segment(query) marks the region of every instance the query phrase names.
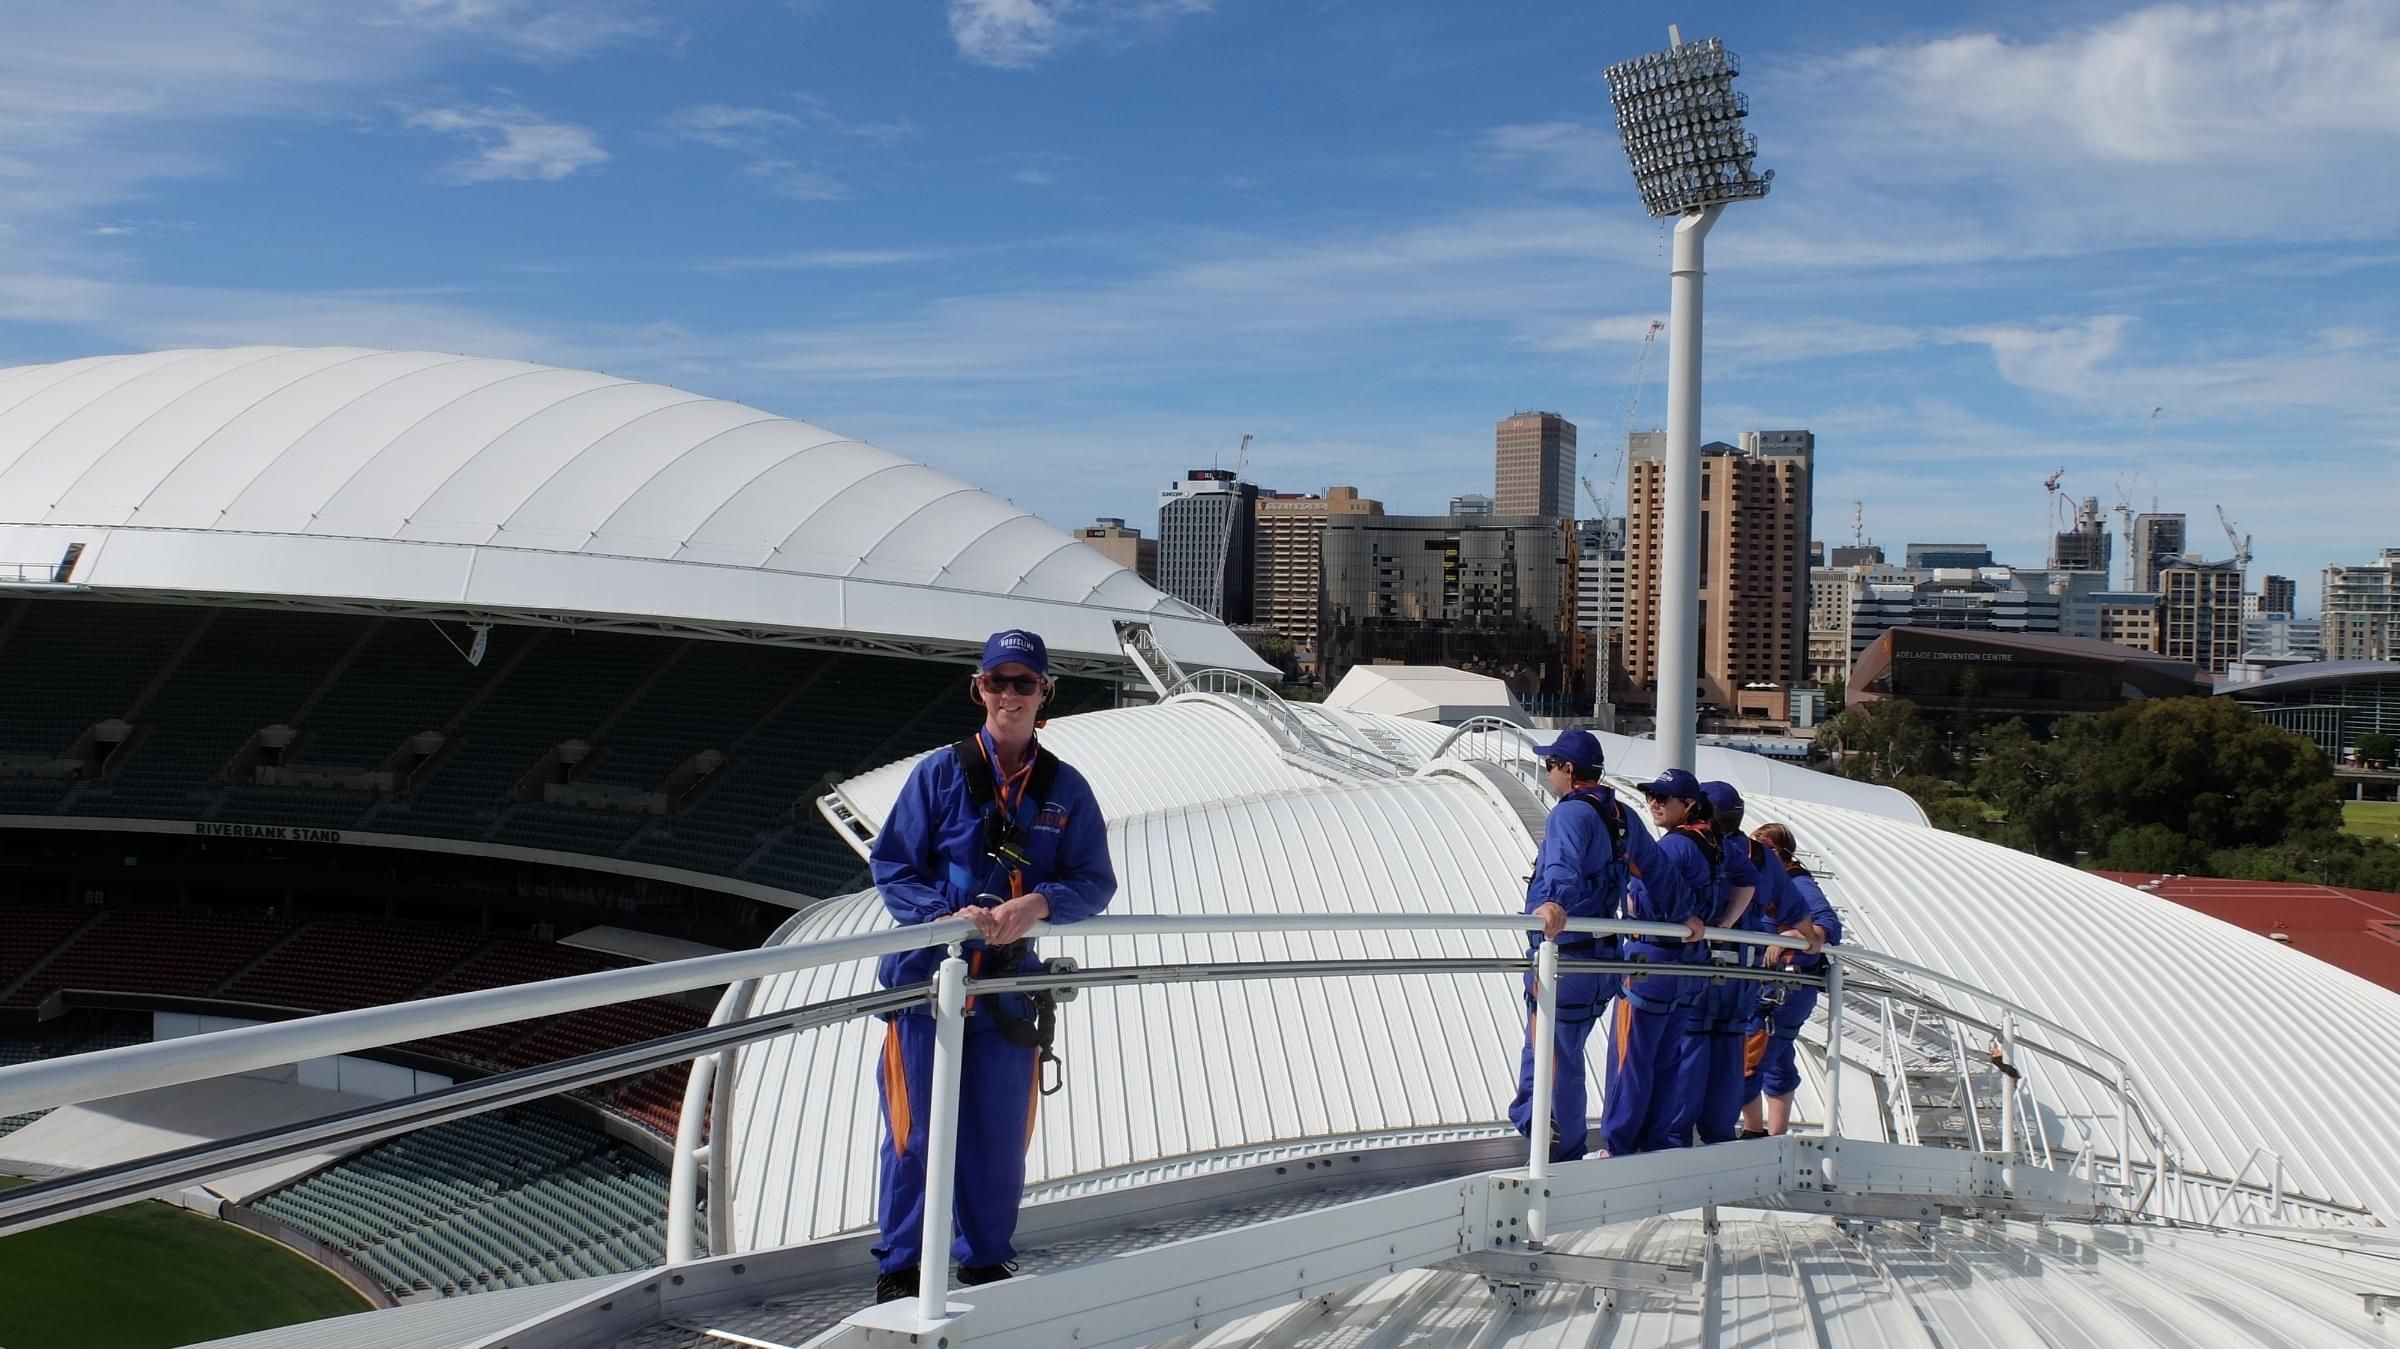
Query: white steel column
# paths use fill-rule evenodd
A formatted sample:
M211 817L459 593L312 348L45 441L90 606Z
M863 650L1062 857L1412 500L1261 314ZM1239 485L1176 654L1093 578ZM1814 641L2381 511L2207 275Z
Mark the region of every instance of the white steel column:
M1661 534L1663 544L1657 601L1658 622L1657 717L1658 768L1695 769L1696 691L1698 672L1699 509L1703 259L1705 236L1724 210L1721 203L1683 214L1675 225L1669 330L1668 411Z
M937 1032L930 1093L919 1286L919 1315L928 1320L948 1317L947 1298L954 1215L953 1211L959 1096L963 1049L966 964L959 944L952 943L938 971L935 1011Z
M700 1167L703 1154L700 1136L707 1103L711 1098L718 1062L713 1054L692 1059L674 1143L668 1204L665 1260L668 1265L688 1264L696 1258L694 1220ZM721 1191L713 1196L717 1204L725 1201Z
M1556 942L1544 939L1536 960L1536 1018L1531 1035L1534 1063L1529 1119L1529 1146L1528 1178L1532 1183L1527 1227L1532 1240L1546 1239L1546 1206L1542 1194L1549 1173L1556 1063L1555 1054L1558 956ZM1585 1121L1575 1121L1575 1128L1588 1127Z

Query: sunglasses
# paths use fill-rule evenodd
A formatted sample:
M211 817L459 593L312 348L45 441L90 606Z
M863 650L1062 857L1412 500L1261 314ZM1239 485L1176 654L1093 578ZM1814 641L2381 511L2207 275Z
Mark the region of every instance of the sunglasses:
M1012 676L985 673L975 676L974 682L981 691L989 696L1007 692L1030 696L1039 693L1044 685L1041 677L1032 675Z
M1544 770L1565 770L1572 771L1573 765L1569 760L1556 756L1548 756L1541 761Z

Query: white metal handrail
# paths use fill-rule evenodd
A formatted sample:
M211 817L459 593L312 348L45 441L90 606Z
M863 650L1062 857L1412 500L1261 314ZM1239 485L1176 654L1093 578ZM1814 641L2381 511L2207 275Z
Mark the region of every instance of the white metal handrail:
M935 990L946 1026L957 1029L966 983L958 946L975 935L970 923L951 921L715 955L290 1021L0 1068L0 1114L18 1113L496 1024L917 949L948 949ZM2037 1042L2017 1042L2014 1050L2047 1058L2072 1071L2113 1084L2120 1101L2117 1175L2130 1200L2135 1169L2130 1153L2133 1078L2121 1059L2100 1045L1988 991L1862 947L1834 947L1824 970L1828 1023L1827 1134L1841 1134L1840 1049L1846 967L1903 969L2002 1010L2010 1024L1999 1028L1953 1008L1935 1008L1938 1016L2012 1039L2015 1020L2040 1025L2104 1059L2105 1070ZM1533 926L1522 914L1322 914L1104 915L1056 932L1091 938L1125 935L1195 936L1272 932L1477 931L1515 934ZM678 1136L676 1194L694 1195L698 1157L704 1148L719 1179L725 1136L701 1145L696 1122ZM699 1100L714 1100L721 1129L731 1120L723 1089L731 1074L710 1049L693 1076L710 1075L687 1091L687 1117L696 1117ZM1605 935L1682 937L1680 925L1577 919L1568 930ZM932 1120L940 1120L954 1099L958 1055L955 1035L937 1038L936 1077L949 1074L949 1090L938 1087ZM1707 938L1725 944L1800 950L1799 938L1710 928ZM1555 946L1542 945L1536 996L1553 1011L1558 967ZM946 1262L929 1261L921 1307L946 1307ZM1547 1166L1547 1128L1537 1119L1527 1170L1537 1178ZM947 1233L932 1231L937 1213L946 1225L948 1206L928 1204L928 1248L947 1244ZM688 1258L693 1245L688 1204L669 1216L686 1227L678 1251ZM1536 1037L1537 1074L1552 1073L1549 1036ZM1926 1000L1901 990L1861 988L1916 1004ZM929 1172L947 1173L939 1146L929 1148ZM2163 1137L2144 1127L2155 1157L2165 1157ZM1810 978L1745 969L1743 978ZM1077 981L1107 976L1108 970L1084 970ZM1039 976L1014 976L1012 985L1042 982Z

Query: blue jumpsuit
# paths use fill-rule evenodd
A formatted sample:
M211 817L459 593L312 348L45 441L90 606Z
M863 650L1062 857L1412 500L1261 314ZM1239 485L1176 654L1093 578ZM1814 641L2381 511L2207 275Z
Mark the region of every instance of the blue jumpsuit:
M1746 1096L1754 1098L1760 1095L1789 1096L1797 1090L1796 1040L1816 1008L1820 993L1814 988L1794 986L1786 988L1781 1004L1763 1007L1768 1039L1759 1067L1749 1078ZM1784 880L1787 899L1781 914L1779 931L1805 917L1824 931L1828 945L1840 943L1841 921L1812 875L1798 863L1790 863ZM1827 962L1824 955L1795 957L1791 967L1800 971L1821 971ZM1776 860L1770 853L1769 865L1772 869Z
M1681 939L1625 938L1620 949L1626 960L1676 967L1676 973L1626 975L1611 1016L1601 1131L1604 1150L1613 1156L1673 1147L1670 1113L1674 1106L1674 1085L1691 980L1682 972L1693 952ZM1639 877L1628 889L1621 916L1625 919L1677 923L1702 913L1716 884L1715 869L1689 826L1671 830L1652 847L1628 845Z
M1715 984L1697 978L1681 1045L1670 1129L1678 1147L1690 1141L1696 1129L1699 1143L1731 1141L1737 1137L1744 1094L1744 1042L1755 1017L1761 984L1732 978ZM1750 931L1763 883L1750 857L1750 840L1738 830L1722 837L1723 874L1709 905L1710 926ZM1739 916L1732 911L1732 894L1746 888L1755 893ZM1756 963L1756 948L1732 948L1732 954L1744 965Z
M939 751L917 764L877 839L870 858L873 878L895 922L904 926L945 919L984 892L1012 896L1038 890L1048 899L1051 923L1072 923L1104 910L1117 890L1103 817L1083 776L1063 762L1041 800L1028 790L1033 760L979 810L955 752ZM963 1266L995 1266L1015 1259L1013 1239L1039 1097L1038 1050L1013 1045L1002 1035L988 996L968 999L960 1086L953 1253ZM897 1273L919 1265L924 1216L925 1154L935 1030L931 1007L923 1004L890 1016L878 1071L885 1127L880 1143L879 1217L883 1239L874 1249L881 1273ZM930 980L945 952L936 947L883 957L878 976L887 988ZM985 812L1002 812L1025 831L1020 872L986 850ZM974 940L964 946L972 975L1001 974L991 950ZM1022 995L999 995L1019 1019L1031 1009ZM1027 941L1015 968L1039 965ZM977 732L981 750L990 756L989 732Z
M1629 851L1650 841L1644 825L1603 789L1580 788L1563 797L1549 816L1527 895L1526 913L1554 901L1572 918L1616 918L1629 875L1625 858L1619 855L1600 811L1614 811L1627 831ZM1555 1131L1552 1161L1573 1161L1587 1155L1589 1122L1586 1047L1594 1020L1615 992L1615 975L1567 974L1560 977L1553 1037L1555 1064L1551 1120ZM1520 1133L1531 1133L1535 1035L1539 1033L1538 1015L1529 1015L1518 1089L1507 1115ZM1615 942L1586 933L1566 932L1557 941L1562 962L1615 959ZM1539 956L1539 936L1529 942L1529 954ZM1530 1003L1534 988L1529 974L1527 988Z

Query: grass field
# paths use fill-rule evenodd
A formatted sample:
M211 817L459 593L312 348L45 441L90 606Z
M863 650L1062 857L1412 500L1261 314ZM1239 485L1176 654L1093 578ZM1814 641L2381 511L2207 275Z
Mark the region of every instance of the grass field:
M2344 827L2347 832L2365 838L2400 842L2400 802L2345 802L2344 807Z
M154 1202L143 1202L0 1239L0 1344L7 1349L156 1349L365 1309L365 1301L333 1275L277 1245L229 1224ZM0 1177L0 1187L22 1183Z

